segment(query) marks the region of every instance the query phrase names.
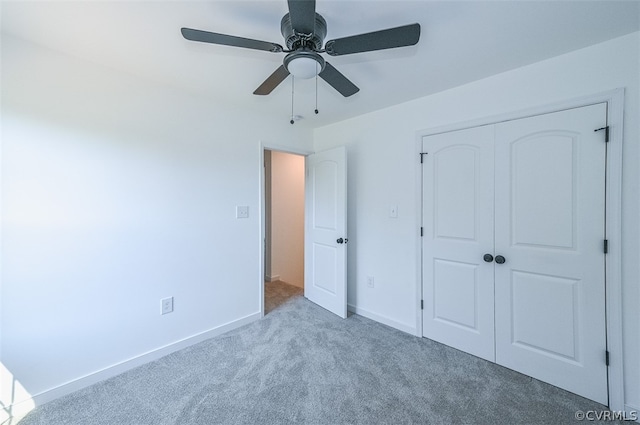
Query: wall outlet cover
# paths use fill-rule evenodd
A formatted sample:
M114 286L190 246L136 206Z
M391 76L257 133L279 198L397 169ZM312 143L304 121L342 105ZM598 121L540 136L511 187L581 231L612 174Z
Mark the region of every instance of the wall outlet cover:
M167 314L173 312L173 297L169 297L161 300L161 313L162 315Z
M237 206L236 209L236 218L248 218L249 216L249 206Z

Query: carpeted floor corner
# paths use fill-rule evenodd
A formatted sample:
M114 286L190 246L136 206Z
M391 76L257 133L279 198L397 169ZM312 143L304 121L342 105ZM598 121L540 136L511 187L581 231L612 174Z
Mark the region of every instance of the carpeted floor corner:
M283 424L575 424L574 411L603 410L603 406L520 374L429 340L412 336L356 315L342 320L299 295L281 301L264 319L190 347L39 407L21 421L19 425L140 425Z

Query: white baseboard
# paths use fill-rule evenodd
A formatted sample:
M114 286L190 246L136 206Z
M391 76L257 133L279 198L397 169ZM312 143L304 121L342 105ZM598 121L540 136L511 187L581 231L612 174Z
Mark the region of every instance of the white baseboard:
M24 406L30 406L26 413L35 405L36 407L63 396L120 374L134 368L158 359L174 352L235 329L260 319L262 315L258 312L222 325L153 350L81 377L34 395L29 399L21 401L12 405L10 411L15 412L13 420L16 420L16 414L25 410Z
M265 281L270 282L276 281L280 280L280 275L276 275L270 276L265 275Z
M358 307L348 303L348 311L386 325L415 336L417 331L415 327L407 324L401 323L389 318L369 311Z

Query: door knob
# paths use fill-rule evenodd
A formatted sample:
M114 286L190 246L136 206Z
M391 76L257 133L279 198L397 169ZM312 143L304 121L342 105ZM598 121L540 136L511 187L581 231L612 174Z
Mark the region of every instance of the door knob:
M484 261L489 263L493 261L494 259L494 258L490 253L489 255L488 253L484 255L483 258Z
M336 242L339 244L343 244L345 242L343 238L338 238Z
M499 255L495 257L495 261L497 264L501 264L505 263L506 259L501 255Z

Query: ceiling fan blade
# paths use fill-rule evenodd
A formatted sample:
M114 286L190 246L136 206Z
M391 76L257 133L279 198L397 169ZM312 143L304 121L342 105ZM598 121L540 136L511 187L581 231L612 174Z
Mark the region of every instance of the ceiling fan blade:
M336 56L364 52L394 48L414 45L419 41L420 35L420 25L416 23L408 25L352 36L327 41L325 47L326 53L332 56Z
M315 27L315 0L288 0L289 13L290 17L291 25L295 32L302 34L310 34L314 33Z
M318 74L324 80L346 98L358 92L359 88L356 86L348 79L328 62L325 62L325 66L322 72Z
M271 93L278 85L288 77L289 71L282 65L274 71L253 93L255 95L267 95Z
M268 42L239 37L187 28L182 28L181 31L184 38L191 41L195 41L223 45L232 46L279 53L283 51L283 47L275 43Z

